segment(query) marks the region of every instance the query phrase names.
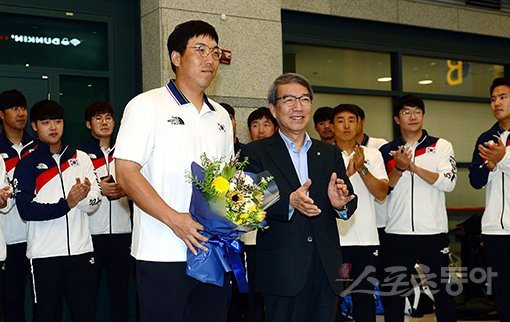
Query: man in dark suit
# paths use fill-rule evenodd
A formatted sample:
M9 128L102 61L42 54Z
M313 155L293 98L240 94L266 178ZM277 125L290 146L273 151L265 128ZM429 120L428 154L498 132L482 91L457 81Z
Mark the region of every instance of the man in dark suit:
M340 151L336 146L311 139L306 131L311 115L313 94L310 83L299 74L283 74L275 80L268 94L269 106L279 125L279 130L271 137L250 143L242 149L242 160L246 155L249 159L248 171L257 172L267 170L273 175L280 192L280 200L267 210L268 230L258 232L257 242L256 289L264 295L267 322L334 321L337 310L338 296L342 289L342 281L340 271L342 261L339 239L335 218L340 217L346 219L356 210L357 200L347 176Z

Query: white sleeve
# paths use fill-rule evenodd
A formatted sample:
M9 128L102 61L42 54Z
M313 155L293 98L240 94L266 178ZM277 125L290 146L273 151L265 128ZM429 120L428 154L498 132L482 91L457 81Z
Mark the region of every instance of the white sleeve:
M82 150L77 152L81 154L80 163L83 168L83 178L87 177L91 184L91 188L87 196L77 204L77 208L84 212L91 213L95 211L98 207L101 202L102 198L98 179L93 166L92 162L88 156Z
M436 149L436 153L438 153L438 161L437 170L439 177L433 185L435 187L442 191L448 192L452 191L455 187L457 178L457 169L453 148L450 142L449 142L440 138Z
M509 174L510 174L510 146L508 146L507 148L506 146L506 151L505 155L501 161L496 165L496 168L504 173Z
M143 93L131 100L126 107L122 119L116 143L115 158L122 159L135 162L142 166L145 164L153 150L155 136L154 135L156 125L154 99L151 99Z
M385 169L384 161L380 152L376 149L369 149L371 150L369 163L367 167L371 173L374 177L380 180L384 180L388 181L388 177L387 173Z
M4 187L9 185L6 170L5 163L3 159L4 158L0 158L0 188L4 188ZM7 205L3 208L0 209L0 213L7 214L1 210L3 209L5 211L10 210L12 207L13 203L15 203L15 201L12 197L7 200Z

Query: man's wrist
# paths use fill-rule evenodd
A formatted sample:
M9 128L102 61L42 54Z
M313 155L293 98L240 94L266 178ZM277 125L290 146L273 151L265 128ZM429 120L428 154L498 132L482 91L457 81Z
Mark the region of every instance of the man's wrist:
M406 171L406 169L403 169L397 166L395 166L395 169L400 172L402 172L402 173Z
M364 165L363 166L360 170L356 171L362 176L364 176L369 173L369 169Z

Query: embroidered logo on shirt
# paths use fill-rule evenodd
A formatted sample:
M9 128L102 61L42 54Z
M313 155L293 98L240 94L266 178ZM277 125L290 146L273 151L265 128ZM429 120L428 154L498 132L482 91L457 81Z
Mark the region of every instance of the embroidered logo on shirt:
M426 153L434 153L436 152L436 148L434 147L427 147L426 149Z
M449 254L450 252L450 248L448 247L446 247L444 248L440 251L442 254Z
M9 158L8 154L4 153L2 153L0 154L3 159L8 159Z
M97 159L97 156L95 154L91 153L88 154L91 159Z
M224 132L226 132L226 129L224 125L219 123L217 123L219 131Z
M185 125L183 119L177 116L172 116L166 121L169 123L173 125Z
M47 165L43 163L39 163L37 166L37 169L43 170L44 169L48 169L48 166Z
M70 166L78 166L79 164L77 159L69 159L68 162Z

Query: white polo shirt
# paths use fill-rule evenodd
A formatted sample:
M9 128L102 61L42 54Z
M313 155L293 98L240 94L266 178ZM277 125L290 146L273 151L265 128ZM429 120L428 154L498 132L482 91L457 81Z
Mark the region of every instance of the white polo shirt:
M358 207L354 214L347 220L337 219L337 225L339 233L341 246L358 246L379 245L379 238L376 224L375 203L375 197L369 191L358 172L355 172L349 179L358 198ZM378 179L388 180L384 165L384 162L380 152L376 149L362 146L365 157L365 165L373 176ZM342 154L346 169L354 154L347 155L347 152L343 151Z
M230 157L233 153L233 132L229 115L220 105L204 96L204 102L199 113L195 107L178 89L172 80L167 86L139 94L129 102L125 109L117 139L115 158L136 162L142 166L141 173L169 206L179 212L189 212L191 196L191 185L185 178L193 161L200 163L200 157L204 152L209 158ZM134 208L131 255L139 260L163 262L186 261L186 245L168 226L143 211L135 203Z

